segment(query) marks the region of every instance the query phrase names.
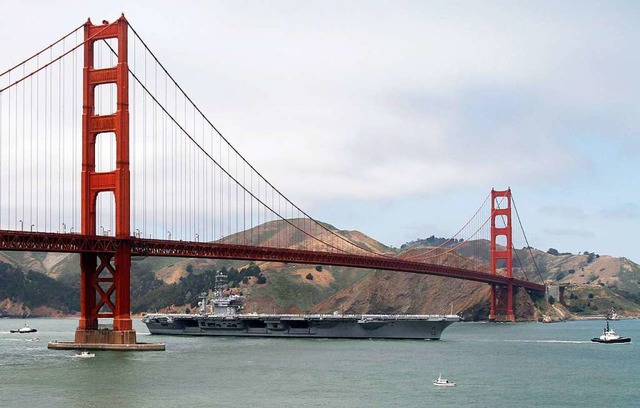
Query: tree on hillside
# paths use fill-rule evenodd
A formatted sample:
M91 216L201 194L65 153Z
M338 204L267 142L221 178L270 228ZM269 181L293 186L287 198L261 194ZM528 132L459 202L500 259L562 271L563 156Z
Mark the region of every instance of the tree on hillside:
M56 280L42 273L29 270L25 274L21 269L0 262L0 299L9 299L14 302L19 302L32 309L42 306L47 306L61 311L64 313L74 313L78 311L80 302L79 293L77 289Z
M136 263L135 265L131 270L131 278L130 291L132 301L158 288L163 285L163 281L155 277L155 273L148 264L140 263Z

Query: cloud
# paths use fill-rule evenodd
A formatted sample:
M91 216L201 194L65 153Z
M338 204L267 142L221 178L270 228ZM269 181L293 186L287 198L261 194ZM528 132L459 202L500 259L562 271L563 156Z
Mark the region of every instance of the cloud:
M586 166L583 158L570 150L570 146L558 137L561 130L549 119L553 105L514 86L487 85L470 85L443 95L417 91L392 90L385 96L363 102L359 108L345 107L345 111L352 113L351 121L336 131L328 130L321 134L313 127L303 139L297 139L284 143L300 152L312 150L314 154L288 158L284 156L269 165L272 169L287 165L278 171L278 175L313 174L314 180L308 186L323 186L322 196L382 199L413 194L433 194L455 188L528 182L559 183L573 172Z
M409 13L388 12L382 29L378 23L387 10L377 3L354 19L350 7L340 14L324 9L332 17L330 26L311 18L317 7L296 9L295 13L300 22L285 26L297 33L294 37L277 23L284 17L270 12L266 21L235 34L236 43L211 42L217 53L203 54L207 61L194 69L207 70L213 82L198 85L204 99L218 99L207 112L216 112L213 122L228 130L239 149L280 188L311 200L346 198L384 199L415 194L433 194L453 189L496 184L561 184L589 168L589 160L575 146L585 134L601 136L634 128L637 115L623 114L608 105L629 99L619 91L622 79L608 77L607 72L626 73L608 59L624 47L624 34L634 27L616 28L620 16L604 10L609 19L602 21L586 11L576 15L565 8L546 4L532 10L521 7L489 4L483 11L462 10L455 6L424 7L414 3ZM241 24L256 20L259 12L248 13ZM218 38L224 38L229 26L222 26ZM597 36L588 28L593 25L602 29Z
M600 211L600 215L607 219L616 220L623 220L640 219L640 205L633 203L625 203L618 206L603 209Z
M596 235L591 231L579 229L565 228L559 229L544 229L544 233L553 236L560 236L582 238L592 238Z
M548 216L553 216L559 218L578 220L583 220L589 217L582 208L573 206L552 205L550 206L545 206L538 209L539 213Z

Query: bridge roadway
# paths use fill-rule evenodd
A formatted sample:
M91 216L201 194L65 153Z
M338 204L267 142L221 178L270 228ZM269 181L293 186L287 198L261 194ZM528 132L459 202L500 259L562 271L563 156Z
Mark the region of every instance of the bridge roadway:
M13 251L80 253L115 253L119 245L129 245L133 256L143 256L226 259L257 261L271 261L307 264L343 266L414 273L440 276L474 281L505 286L509 284L538 292L544 292L544 285L528 281L455 267L417 262L382 256L368 256L279 248L199 242L145 239L131 237L127 239L116 237L92 235L31 232L0 230L0 250Z

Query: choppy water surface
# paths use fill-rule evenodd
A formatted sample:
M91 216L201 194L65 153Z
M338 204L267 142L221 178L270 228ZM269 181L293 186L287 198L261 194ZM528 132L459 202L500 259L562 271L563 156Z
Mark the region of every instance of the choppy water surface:
M585 321L550 324L496 324L464 323L454 324L445 330L441 341L433 341L200 338L149 335L143 323L135 322L139 341L161 341L166 343L166 352L126 352L96 351L96 358L77 359L72 351L55 351L46 349L47 342L53 340L72 340L77 323L76 319L28 319L30 326L39 329L37 334L10 334L9 329L22 327L24 320L0 319L0 406L87 407L230 407L422 407L427 406L450 407L476 406L481 407L556 407L599 406L636 407L640 398L640 320L624 320L612 323L616 331L633 339L631 344L605 345L589 342L590 338L600 334L605 321ZM440 374L459 384L452 388L436 388L430 382Z

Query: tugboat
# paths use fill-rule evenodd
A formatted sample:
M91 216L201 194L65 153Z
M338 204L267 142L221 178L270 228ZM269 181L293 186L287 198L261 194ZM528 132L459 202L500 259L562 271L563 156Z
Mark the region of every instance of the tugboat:
M447 387L452 387L456 385L456 383L454 382L449 381L448 379L444 378L441 377L441 374L440 373L438 379L433 381L433 384L436 386Z
M29 325L25 322L24 326L22 328L18 329L11 329L10 332L13 333L30 333L37 332L37 329L29 327Z
M629 343L631 340L631 338L618 336L618 334L609 327L609 321L607 320L606 326L601 336L592 338L590 341L600 343Z

